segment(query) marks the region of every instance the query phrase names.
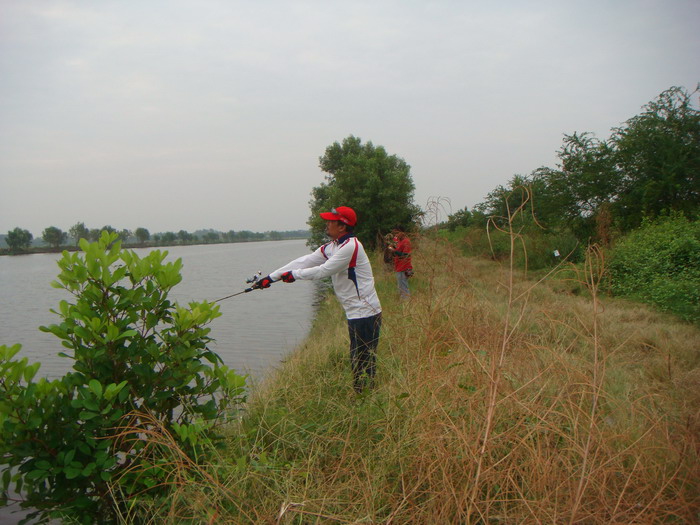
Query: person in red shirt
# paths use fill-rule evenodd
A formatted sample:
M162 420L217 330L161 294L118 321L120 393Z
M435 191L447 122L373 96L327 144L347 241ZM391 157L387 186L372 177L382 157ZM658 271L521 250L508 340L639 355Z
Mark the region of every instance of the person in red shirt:
M394 270L396 274L399 292L402 299L409 299L410 293L408 282L408 278L413 275L413 270L411 258L411 245L410 240L402 227L396 227L391 231L394 235L394 244L389 246L389 250L393 253Z

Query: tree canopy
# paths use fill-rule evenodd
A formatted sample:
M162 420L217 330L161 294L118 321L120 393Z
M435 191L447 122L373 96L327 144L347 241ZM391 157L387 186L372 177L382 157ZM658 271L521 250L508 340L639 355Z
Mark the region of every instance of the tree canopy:
M78 222L69 229L69 235L75 242L76 246L78 245L81 238L89 239L89 229L85 226L84 222Z
M325 154L319 159L320 168L326 173L325 181L313 189L310 203L311 215L308 222L312 232L309 244L318 245L323 242L325 228L323 219L319 217L319 212L328 211L337 206L348 206L354 209L358 217L355 233L369 248L375 246L378 236L389 231L395 226L399 225L410 228L420 214L420 210L413 202L414 191L415 187L410 173L410 167L402 158L388 154L383 146L374 146L371 141L363 144L360 138L351 135L344 139L342 143L336 142L326 148Z
M43 230L42 234L42 238L45 243L49 244L52 248L57 249L60 245L64 244L67 239L68 235L67 233L62 231L61 229L54 226L50 226Z
M503 216L507 205L517 206L517 187L529 186L532 190L533 217L547 227L572 232L580 241L601 240L601 222L624 233L637 227L645 220L678 212L691 220L700 215L700 112L691 106L691 96L700 90L700 85L692 94L679 87L671 87L645 106L642 113L626 121L624 125L614 129L609 140L600 140L587 131L565 135L558 157L561 162L557 169L539 168L527 176L515 175L507 186L499 186L487 195L486 200L474 207L486 215Z
M28 230L17 227L12 230L8 231L5 241L12 252L16 252L30 247L33 239L33 235Z
M615 130L611 140L614 145L617 166L622 176L622 188L617 208L618 214L625 227L638 227L644 217L656 217L676 210L690 218L696 218L700 209L700 111L691 107L692 95L700 91L700 84L692 94L679 87L673 87L661 93L657 99L647 104L642 113L628 120L624 126Z
M150 239L150 233L148 229L141 227L140 227L136 229L134 233L137 238L139 243L143 244Z

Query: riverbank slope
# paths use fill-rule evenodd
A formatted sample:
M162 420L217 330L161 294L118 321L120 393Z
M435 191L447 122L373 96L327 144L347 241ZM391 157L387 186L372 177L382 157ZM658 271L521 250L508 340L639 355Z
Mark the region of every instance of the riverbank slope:
M535 281L494 262L461 257L449 244L421 238L415 254L416 277L411 280L412 300L399 301L393 274L377 257L373 262L384 313L376 389L359 398L350 389L346 324L337 302L330 296L321 306L310 335L266 383L255 388L247 415L230 429L229 443L217 464L192 472L161 517L174 522L185 513L211 523L636 523L695 522L700 512L698 445L700 396L700 329L635 304L598 296L595 289L601 262L594 253L586 273L578 276L579 282Z

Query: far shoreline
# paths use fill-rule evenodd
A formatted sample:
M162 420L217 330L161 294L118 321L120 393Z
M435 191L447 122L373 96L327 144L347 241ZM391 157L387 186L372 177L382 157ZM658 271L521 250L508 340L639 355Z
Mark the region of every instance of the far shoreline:
M275 239L254 239L229 242L208 242L202 241L167 243L157 242L135 243L122 243L122 249L128 249L159 248L164 248L184 246L218 245L225 244L238 244L260 242L294 240L305 240L309 238L308 236L295 236ZM22 256L38 254L55 253L61 254L65 251L71 252L80 251L80 247L76 245L62 246L54 248L49 246L43 247L32 247L27 250L23 250L18 252L13 252L8 248L0 248L0 256Z

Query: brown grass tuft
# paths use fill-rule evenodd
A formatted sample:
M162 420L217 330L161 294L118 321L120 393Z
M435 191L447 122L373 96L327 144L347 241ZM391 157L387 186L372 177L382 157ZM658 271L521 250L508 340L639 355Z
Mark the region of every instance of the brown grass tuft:
M626 523L696 523L700 518L700 420L700 330L631 303L608 299L599 289L604 263L603 252L594 247L577 279L587 294L562 293L561 287L533 281L508 265L460 257L451 245L423 237L413 259L418 274L411 282L413 296L409 302L400 302L392 275L377 258L375 270L384 313L377 388L365 397L355 397L350 386L345 323L334 298L326 300L307 342L287 360L272 380L255 390L246 418L231 429L230 443L218 471L228 468L229 478L189 488L201 502L212 501L221 509L220 523Z

